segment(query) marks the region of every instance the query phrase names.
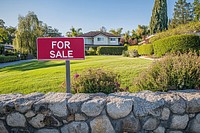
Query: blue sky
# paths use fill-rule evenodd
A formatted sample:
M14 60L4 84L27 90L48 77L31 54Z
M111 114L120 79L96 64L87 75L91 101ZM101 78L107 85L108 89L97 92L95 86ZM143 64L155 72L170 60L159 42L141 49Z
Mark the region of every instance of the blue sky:
M108 31L111 29L116 29L122 27L124 32L128 30L136 29L138 24L143 25L149 25L151 15L154 2L154 0L0 0L1 4L0 5L0 18L4 20L7 26L17 26L18 20L19 15L25 16L29 11L34 11L38 18L42 21L53 27L58 29L64 35L73 26L77 28L81 27L83 32L87 32L100 29L103 25ZM172 17L174 5L176 0L168 0L168 15L170 19ZM193 0L187 0L187 2L193 2Z

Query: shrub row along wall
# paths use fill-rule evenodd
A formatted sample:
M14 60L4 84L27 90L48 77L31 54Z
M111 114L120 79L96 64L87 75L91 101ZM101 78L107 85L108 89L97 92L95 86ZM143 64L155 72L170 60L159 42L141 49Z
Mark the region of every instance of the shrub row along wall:
M88 132L97 133L116 133L127 132L146 133L146 132L163 133L184 133L188 132L199 133L200 129L200 91L189 90L191 91L161 93L159 92L154 93L149 91L137 93L114 93L109 95L101 94L75 94L75 95L63 93L47 93L49 94L34 93L26 95L18 94L10 94L0 95L0 125L1 133L6 133L10 132L17 133L21 132L32 133L32 132L37 133L90 133Z

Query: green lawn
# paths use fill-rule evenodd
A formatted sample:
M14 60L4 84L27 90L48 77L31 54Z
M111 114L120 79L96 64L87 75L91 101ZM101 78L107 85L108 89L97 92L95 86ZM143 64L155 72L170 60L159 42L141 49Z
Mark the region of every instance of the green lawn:
M13 66L2 68L0 68L0 94L7 93L25 93L25 94L33 92L44 92L42 93L51 92L66 92L65 88L61 87L63 82L65 81L65 61L34 61L33 62L25 63ZM129 86L133 92L133 88L131 88L133 79L136 76L142 71L148 67L152 62L152 61L146 59L132 58L117 56L87 56L85 60L71 61L71 77L76 73L80 73L84 70L90 68L98 68L107 69L115 72L120 74L121 83L122 87Z

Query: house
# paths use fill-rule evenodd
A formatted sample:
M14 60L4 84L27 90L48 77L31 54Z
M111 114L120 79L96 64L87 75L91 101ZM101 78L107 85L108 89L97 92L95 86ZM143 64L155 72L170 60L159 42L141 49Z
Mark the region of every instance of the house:
M90 47L91 46L115 46L120 45L120 39L121 37L107 32L99 31L93 31L86 33L79 36L77 37L83 37L84 39L84 41L86 49Z

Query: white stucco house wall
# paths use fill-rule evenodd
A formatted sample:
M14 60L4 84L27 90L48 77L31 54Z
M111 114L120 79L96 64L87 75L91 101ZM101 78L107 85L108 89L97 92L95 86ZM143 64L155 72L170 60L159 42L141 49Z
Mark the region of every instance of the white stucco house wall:
M120 45L120 40L121 36L117 36L107 32L97 31L93 31L86 33L79 36L77 37L83 37L84 39L84 41L86 48L92 46L115 46Z

